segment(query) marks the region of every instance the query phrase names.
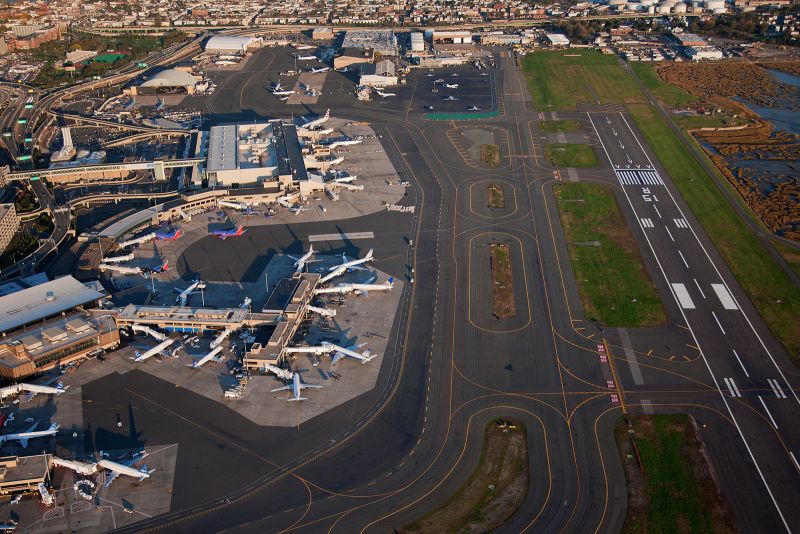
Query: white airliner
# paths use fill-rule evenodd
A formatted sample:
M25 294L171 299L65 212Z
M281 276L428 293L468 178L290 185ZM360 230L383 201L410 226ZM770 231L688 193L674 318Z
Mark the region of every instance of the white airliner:
M450 84L446 83L444 84L446 88L454 89L458 89L459 85L457 83L455 84Z
M376 90L376 93L383 98L396 96L396 93L387 93L380 90Z
M303 61L307 61L316 60L319 58L315 55L297 55L297 59Z
M0 435L0 444L2 444L15 440L19 441L22 447L26 448L30 439L41 437L54 436L60 427L60 425L54 423L46 430L36 431L35 429L38 425L38 421L32 425L24 432Z
M217 201L218 206L227 207L240 211L247 210L249 206L242 202L231 201L221 200Z
M445 101L455 101L460 100L456 97L451 95L442 99Z
M471 106L471 107L467 109L470 111L479 111L482 109L476 106Z
M291 46L298 50L308 50L313 49L316 47L315 46L299 44L297 43L292 43Z
M102 263L120 263L130 261L135 257L133 253L130 253L125 255L112 257L105 257L102 259Z
M284 90L281 85L280 83L276 83L272 89L271 90L272 94L278 96L287 96L295 93L295 91L293 90Z
M324 67L316 68L311 68L310 71L312 73L324 73L330 71L330 67L326 67L328 66Z
M310 260L314 253L313 245L310 245L309 251L299 257L297 257L290 255L289 256L294 262L295 272L303 272L307 263L315 262L320 260Z
M292 384L271 390L273 392L291 390L292 396L287 399L287 401L300 401L307 400L307 398L301 396L302 389L313 388L318 389L323 387L320 385L312 385L301 382L299 374L296 372L292 374Z
M302 206L294 206L290 208L289 209L289 210L292 214L297 215L304 211L306 211L309 209Z
M344 357L351 357L358 360L363 364L367 363L377 356L367 350L362 353L355 352L360 348L366 345L366 343L344 347L328 342L323 342L318 346L287 347L284 349L286 353L300 353L320 355L326 354L335 353L332 359L332 364L337 362Z
M205 289L205 283L197 279L184 290L179 293L174 302L182 307L186 305L191 294L197 290Z
M307 130L313 130L327 121L330 117L330 109L328 109L324 116L318 118L313 120L309 120L301 127Z
M132 466L147 456L146 452L136 456L130 460L120 463L105 459L100 459L97 463L97 465L110 471L103 486L107 487L120 475L124 475L136 478L139 484L145 479L149 477L156 469L149 470L145 464L139 470Z
M190 367L195 368L199 368L206 363L212 360L217 360L216 355L222 351L224 347L218 346L212 350L208 353L197 360L197 361L190 365Z
M435 80L434 81L435 85L437 83L444 83L445 81L446 80L440 78Z
M353 292L359 295L368 295L369 291L390 291L393 287L393 277L391 277L383 284L357 284L353 283L339 284L337 286L328 288L319 288L314 291L315 294L347 294Z
M367 270L359 265L373 261L373 249L370 249L364 258L347 261L344 253L342 256L343 263L337 266L331 267L329 269L330 273L319 280L319 283L322 284L352 269L363 270Z
M144 361L157 354L162 353L162 351L174 343L176 341L173 339L167 339L154 347L148 350L143 353L136 351L134 361L136 362L140 362Z

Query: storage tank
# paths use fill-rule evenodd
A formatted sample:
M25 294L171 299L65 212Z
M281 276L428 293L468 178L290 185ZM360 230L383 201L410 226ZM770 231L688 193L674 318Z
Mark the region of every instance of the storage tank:
M656 12L659 14L669 14L671 11L673 4L666 2L661 2L658 6Z
M685 3L681 2L674 5L673 9L673 13L680 14L685 14L687 11L687 7Z

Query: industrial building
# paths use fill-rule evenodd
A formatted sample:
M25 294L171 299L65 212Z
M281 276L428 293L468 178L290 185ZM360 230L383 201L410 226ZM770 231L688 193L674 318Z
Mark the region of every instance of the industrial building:
M681 46L688 47L702 47L709 46L708 41L704 38L696 34L688 33L677 33L672 35Z
M373 49L351 48L341 48L334 58L334 69L341 69L355 65L367 63L371 63L373 60Z
M185 71L174 69L167 69L154 75L138 85L132 85L122 91L129 95L148 94L154 94L160 92L174 92L182 90L191 95L195 93L198 80L196 77Z
M389 60L383 60L371 65L367 65L363 70L359 80L359 86L383 87L397 85L398 81L395 64Z
M410 52L424 52L425 50L424 34L421 32L412 32L410 35Z
M712 46L690 46L685 49L687 57L693 61L698 61L707 60L714 61L723 59L724 55L720 49Z
M17 215L14 203L10 203L8 204L0 204L0 254L4 252L18 230L20 225L19 217Z
M369 49L373 50L375 54L379 54L382 56L397 56L397 39L392 29L382 29L380 30L350 30L346 32L341 48L356 48L364 50Z
M0 377L16 380L70 362L98 349L114 349L119 343L119 336L115 322L111 314L102 310L91 312L86 310L95 306L103 297L102 293L70 276L66 276L7 295L0 298Z
M472 32L465 30L432 30L431 39L434 44L439 43L467 44L472 42L473 38Z
M565 35L561 34L554 34L550 33L546 35L547 42L554 47L561 47L565 48L570 46L570 41Z
M332 40L334 36L334 33L331 27L316 27L312 32L312 39L316 41Z
M481 35L480 39L482 44L486 45L507 46L521 44L527 39L520 35L489 33Z
M244 56L249 51L263 47L263 40L261 37L249 36L213 36L207 42L204 47L205 52L211 54L234 55L240 55Z

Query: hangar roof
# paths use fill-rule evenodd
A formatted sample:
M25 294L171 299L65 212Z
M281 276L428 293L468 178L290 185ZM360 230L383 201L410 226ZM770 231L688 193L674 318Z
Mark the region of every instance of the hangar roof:
M156 74L141 84L140 87L182 87L189 86L194 87L197 83L197 78L187 72L174 69L167 69Z
M87 286L71 276L66 276L52 281L37 285L0 298L0 331L7 331L44 318L48 317L101 298L102 294Z
M240 37L232 36L212 36L205 46L205 51L226 50L244 50L254 42L255 38L252 36L244 36Z

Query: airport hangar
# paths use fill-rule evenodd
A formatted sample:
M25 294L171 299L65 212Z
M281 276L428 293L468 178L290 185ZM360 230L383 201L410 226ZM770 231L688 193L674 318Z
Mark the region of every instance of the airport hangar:
M248 36L212 36L206 43L204 47L204 51L209 54L232 55L240 55L244 56L249 51L262 47L264 43L262 37Z
M198 82L197 78L188 72L176 69L166 69L155 74L138 85L131 85L124 89L123 93L131 96L147 94L155 94L159 92L167 92L184 91L190 95L195 93Z

